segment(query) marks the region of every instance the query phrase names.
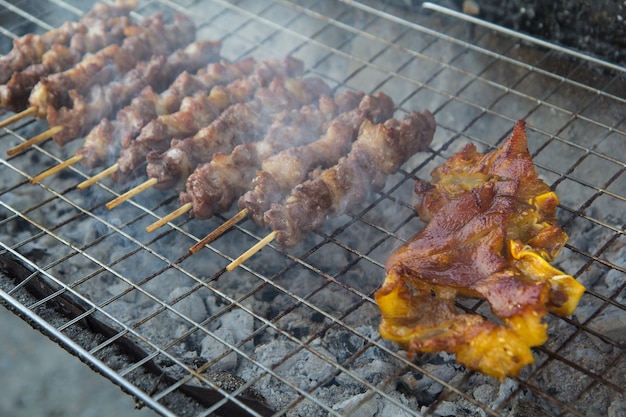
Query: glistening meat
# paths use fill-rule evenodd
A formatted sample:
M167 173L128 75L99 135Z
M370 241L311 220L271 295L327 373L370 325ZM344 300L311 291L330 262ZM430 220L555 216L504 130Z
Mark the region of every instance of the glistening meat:
M469 145L432 172L432 184L418 180L415 187L419 198L416 211L427 225L409 241L392 254L386 265L387 277L374 296L382 314L380 333L384 338L395 341L407 348L409 357L421 352L446 351L456 353L458 362L499 379L517 375L524 366L534 362L530 347L542 345L547 339L546 325L541 321L548 312L563 316L572 314L585 289L572 277L550 265L567 241L568 236L556 223L557 197L537 175L527 146L524 121L519 121L512 134L502 147L484 155L477 152L475 146ZM479 315L459 312L455 304L457 297L470 297L486 300L500 324Z

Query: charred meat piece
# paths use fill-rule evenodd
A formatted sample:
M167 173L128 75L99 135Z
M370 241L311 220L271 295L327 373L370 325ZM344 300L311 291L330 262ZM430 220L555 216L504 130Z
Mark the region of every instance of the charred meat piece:
M563 316L572 314L584 290L583 286L570 276L550 265L566 242L568 236L556 223L557 197L537 175L527 147L524 125L523 121L517 123L511 137L497 150L484 154L478 153L473 145L469 145L432 172L432 183L417 180L416 189L419 199L416 210L427 225L411 239L391 255L386 265L387 277L374 296L382 314L381 335L406 347L410 357L420 352L446 351L456 353L459 363L499 379L517 375L525 365L534 363L530 347L542 345L547 339L546 326L541 319L549 312ZM480 315L460 312L455 305L456 297L468 297L486 300L501 324L488 320Z
M341 215L366 198L371 191L384 187L387 176L394 172L415 153L426 149L432 141L435 128L435 122L432 114L426 111L412 113L399 120L390 119L380 124L373 124L366 119L360 127L359 135L348 155L340 159L336 165L320 173L315 179L309 180L295 187L282 204L274 203L265 214L265 222L277 233L275 240L284 246L294 246L302 240L305 234L322 226L328 217Z

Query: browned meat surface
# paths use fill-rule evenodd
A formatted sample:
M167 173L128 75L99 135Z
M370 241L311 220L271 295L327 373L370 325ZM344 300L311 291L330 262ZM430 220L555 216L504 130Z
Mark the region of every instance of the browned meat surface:
M21 71L15 72L7 82L0 87L0 101L3 107L16 112L24 110L28 104L29 96L33 88L43 77L69 69L81 60L86 53L93 53L109 45L120 43L124 37L124 29L133 23L128 16L123 16L109 19L105 21L96 21L87 27L87 31L77 33L72 36L69 46L62 44L54 44L42 55L40 63L33 64Z
M29 98L29 105L38 108L38 117L45 117L49 106L56 108L64 106L71 106L69 92L74 90L80 93L92 85L106 83L134 68L140 60L147 60L153 55L166 55L192 41L195 36L195 28L191 20L180 15L176 15L172 24L165 25L161 13L143 20L136 26L130 26L125 29L127 36L121 45L113 44L89 56L68 70L47 76L36 84Z
M244 103L238 103L229 107L212 123L199 131L193 136L183 140L175 140L167 151L162 154L155 152L149 154L147 172L150 177L158 179L157 188L182 188L187 178L199 163L210 161L216 152L231 152L234 147L241 143L257 141L263 138L273 116L279 112L315 102L321 95L330 95L330 89L320 78L298 78L276 77L268 87L258 89L255 93L254 99Z
M157 81L157 77L163 73L166 62L166 58L162 56L155 56L149 61L140 62L135 68L130 71L118 82L114 82L104 85L96 85L91 88L87 95L81 95L75 90L70 91L70 97L72 101L72 107L63 107L57 110L51 106L48 110L47 119L49 126L59 126L64 128L52 137L60 145L64 145L80 136L98 121L113 111L127 95L135 94L147 83Z
M159 94L150 86L145 87L138 96L134 98L130 104L118 112L114 121L106 119L101 120L100 125L93 128L85 138L85 143L77 152L83 156L81 162L85 167L93 168L104 163L114 155L119 155L120 172L117 179L121 181L131 174L139 166L145 163L145 157L150 150L147 146L139 144L135 140L143 127L158 116L172 113L178 110L183 99L199 91L209 91L213 86L225 84L251 73L256 61L251 58L246 58L233 64L221 62L210 64L193 75L186 71L181 72L167 89Z
M301 61L287 57L284 61L272 60L258 62L253 73L245 78L236 80L227 86L215 88L208 94L200 94L184 99L178 112L161 116L146 125L136 140L145 144L155 151L165 151L173 138L184 138L195 134L199 130L210 123L229 105L249 100L254 94L257 88L266 86L276 76L292 76L301 75L303 69Z
M277 203L283 200L293 187L306 180L310 172L315 168L327 168L337 163L340 158L349 152L352 143L357 137L359 128L365 120L370 120L376 123L381 123L393 115L394 104L390 97L380 92L376 96L369 95L364 97L357 108L342 114L332 121L328 129L319 139L312 143L287 149L267 158L262 162L261 169L253 180L249 191L244 194L239 200L239 208L248 210L248 216L260 225L265 225L264 214L270 207L272 203Z
M29 34L14 40L13 50L0 58L0 83L4 84L17 72L21 71L32 65L42 62L43 55L55 45L70 45L76 34L87 34L92 26L96 25L113 17L126 16L136 7L136 2L127 1L114 4L96 3L90 11L78 22L67 22L58 28L41 35ZM71 47L80 45L76 44Z
M285 246L294 246L302 240L305 234L322 226L329 217L340 215L351 209L355 204L366 198L371 191L384 186L387 176L395 171L415 153L428 147L432 140L435 128L435 122L431 113L426 111L412 113L399 120L392 119L380 124L373 124L368 120L364 121L360 128L359 135L348 155L340 159L336 165L320 173L315 179L309 180L295 187L282 204L274 203L265 214L265 221L276 233L276 241Z
M96 85L91 88L87 95L81 95L71 92L73 103L72 108L64 107L58 110L49 107L47 118L49 126L60 126L64 128L52 137L58 144L63 145L89 132L94 125L103 118L107 117L128 102L146 86L151 85L160 90L166 87L181 70L195 70L207 64L207 60L216 60L219 56L220 43L210 42L198 42L175 52L168 57L156 55L149 61L140 62L135 68L125 74L118 80L102 85Z
M362 93L344 92L335 100L327 96L320 97L319 106L308 105L301 108L283 111L274 118L263 140L256 142L247 142L236 146L230 154L217 153L210 162L198 166L187 180L185 191L180 194L179 200L182 205L188 202L194 202L191 214L197 218L207 218L218 212L228 210L237 198L250 188L250 183L264 160L288 147L299 146L312 141L322 134L331 120L338 114L358 106Z
M232 104L247 100L258 88L270 82L273 76L298 75L303 71L303 61L288 57L283 60L269 60L255 63L253 71L249 73L243 78L237 79L225 86L219 85L213 87L208 95L204 93L183 99L179 111L174 113L162 115L153 120L144 127L139 135L129 148L123 149L118 160L119 168L114 177L116 181L121 182L134 175L137 168L144 164L149 153L155 150L162 152L170 146L171 138L188 131L195 133L198 126L202 126L201 120L208 124L212 121L225 109ZM200 77L217 77L228 73L217 68L215 74L200 74Z
M425 227L390 256L386 265L387 277L375 296L383 317L379 332L384 338L395 341L407 348L409 356L422 352L446 351L456 353L458 361L468 367L500 379L518 374L522 367L533 362L531 347L543 344L547 340L546 325L541 321L549 311L559 315L571 315L585 289L572 278L549 264L557 255L567 240L567 235L556 223L557 197L537 175L527 146L523 122L519 122L510 138L497 150L484 154L478 153L473 145L469 145L432 172L432 183L418 180L415 187L420 199L416 207L421 219L428 223ZM454 303L458 296L487 300L498 321L491 321L478 314L459 312Z

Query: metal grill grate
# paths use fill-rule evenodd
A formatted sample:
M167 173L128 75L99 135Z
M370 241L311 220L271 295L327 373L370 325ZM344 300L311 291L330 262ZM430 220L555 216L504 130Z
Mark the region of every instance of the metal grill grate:
M235 404L230 413L264 415L268 410L245 400L253 389L262 395L276 415L532 415L618 415L626 409L626 162L626 70L476 23L426 4L433 11L416 15L375 2L292 1L172 1L140 1L138 17L158 10L189 13L199 25L199 38L223 40L223 57L233 61L249 55L259 59L293 55L303 60L307 69L336 88L388 93L398 105L396 116L424 107L434 112L439 128L429 151L415 156L388 180L386 188L351 213L338 218L291 251L272 244L230 274L223 267L267 233L247 220L192 257L186 250L229 217L229 212L206 221L180 219L149 235L144 228L178 206L175 195L151 190L108 212L103 205L129 188L103 181L85 192L77 191L76 184L94 173L75 166L34 186L28 179L71 156L79 143L60 148L50 141L8 158L6 151L46 128L45 123L26 119L4 129L0 141L0 255L26 267L11 270L26 275L19 285L11 274L0 276L1 300L94 368L163 415L209 415L227 404ZM372 298L384 275L384 264L391 251L422 227L412 207L414 177L429 178L429 171L470 141L484 151L502 142L518 119L527 119L530 148L539 173L561 198L559 218L571 239L556 263L588 287L573 318L549 317L550 340L535 351L536 363L518 378L501 384L455 365L448 355L425 355L412 362L394 345L381 340L376 329L380 316ZM0 49L6 54L13 38L29 32L41 32L73 19L93 5L91 1L23 0L11 3L0 0ZM222 394L212 406L182 388L201 385ZM145 369L155 364L173 378L153 377ZM467 302L459 307L485 314L486 305ZM141 347L144 357L118 348L124 344ZM83 308L77 311L68 306L68 296ZM33 298L33 285L43 291ZM228 389L224 375L235 381Z

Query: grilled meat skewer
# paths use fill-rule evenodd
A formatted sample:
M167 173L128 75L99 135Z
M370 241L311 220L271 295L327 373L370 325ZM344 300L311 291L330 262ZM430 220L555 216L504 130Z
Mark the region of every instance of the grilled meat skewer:
M141 154L131 160L139 159L136 164L129 164L133 167L145 162L145 155L151 150L145 146L146 151L142 153L133 149L138 146L135 141L144 126L158 116L172 113L178 110L183 99L199 91L210 91L212 87L229 83L251 73L256 62L253 58L247 58L232 64L221 62L212 63L193 75L186 71L182 72L168 88L159 94L150 86L144 88L138 96L134 98L130 104L118 112L115 120L102 119L98 125L92 129L86 137L83 145L76 153L82 155L81 165L92 169L104 163L110 155L119 153L120 147L131 148L127 151L130 155Z
M172 138L184 138L192 135L215 119L214 106L209 95L201 94L196 96L185 99L181 105L181 110L176 113L158 118L152 121L142 129L141 134L137 137L137 141L147 144L154 150L165 151L169 146ZM282 63L274 60L262 61L257 64L253 73L244 80L237 81L225 88L229 97L234 97L229 103L242 102L252 96L256 88L266 86L275 76L287 76L291 77L301 75L303 71L303 61L288 57Z
M15 112L21 111L27 108L29 96L33 88L43 77L69 69L81 60L85 54L96 52L109 45L121 43L125 36L124 29L132 24L131 18L125 16L99 21L94 21L85 32L80 32L73 35L68 45L60 44L54 44L41 56L41 62L31 65L21 71L14 73L6 83L0 87L0 101L3 107Z
M0 83L4 84L17 72L21 71L34 64L40 63L44 54L51 49L53 45L69 45L75 34L88 33L90 27L100 21L104 21L110 18L126 16L136 7L137 1L119 1L114 4L98 3L77 22L67 22L58 28L41 35L29 34L14 40L12 50L0 58Z
M193 75L186 71L180 74L170 87L158 96L152 87L147 87L132 108L119 115L131 128L124 132L120 139L122 147L128 147L136 139L145 125L158 116L173 113L180 109L183 99L200 92L208 92L217 85L229 84L237 79L250 75L255 69L256 61L252 56L234 63L218 62L210 64Z
M274 230L276 241L285 246L293 246L301 241L306 233L322 226L328 217L342 214L349 210L358 202L364 199L372 189L379 189L383 187L387 176L395 171L415 153L426 149L432 140L435 128L435 122L431 113L427 111L410 113L400 120L391 119L381 124L373 124L366 120L361 127L358 138L354 143L350 152L334 166L320 173L315 179L307 181L295 187L282 204L274 203L264 216L266 223Z
M297 185L306 180L310 171L319 166L326 168L333 165L350 150L352 143L358 136L359 128L365 120L370 120L374 123L382 123L393 115L394 104L390 97L379 92L376 96L365 96L361 101L358 108L346 113L342 114L332 121L326 133L316 141L306 145L285 150L270 157L262 162L261 170L252 181L250 190L241 197L238 204L241 210L247 210L248 216L258 224L264 226L264 212L270 209L272 203L278 203Z
M170 148L162 154L155 152L149 153L147 170L148 176L158 181L155 187L160 189L181 187L198 164L210 161L214 154L220 152L230 152L238 144L260 140L275 114L285 110L299 107L315 102L321 95L330 95L330 89L320 78L296 78L276 77L267 88L261 88L256 91L254 99L228 107L214 122L199 131L193 136L183 140L174 140Z
M250 183L264 160L288 147L299 146L312 141L324 132L327 125L338 114L348 111L357 106L362 94L347 91L339 95L335 99L325 96L320 97L318 106L308 105L301 108L281 112L274 119L263 140L256 142L247 142L236 146L230 154L217 153L210 162L198 166L186 181L186 191L181 193L179 199L181 206L189 202L193 203L191 214L197 218L208 218L217 212L228 210L237 198L249 189Z
M115 181L122 182L134 174L135 170L146 162L147 155L153 151L163 152L169 148L171 138L183 132L191 131L194 135L199 120L203 120L204 127L214 121L224 109L233 104L249 100L258 88L267 86L275 76L293 76L300 75L304 69L302 61L289 57L283 60L269 60L256 63L254 69L247 77L235 80L227 85L214 87L209 94L202 93L198 96L188 97L183 100L179 111L174 113L163 115L149 123L142 129L142 133L132 143L130 147L123 149L118 160L119 169L114 176ZM157 131L162 132L157 135L152 134Z
M30 106L37 108L39 117L45 117L49 106L56 108L72 104L68 92L75 90L80 92L93 85L107 83L135 67L139 61L148 59L154 55L166 55L191 42L195 36L195 27L190 19L181 15L175 15L173 24L164 25L162 14L156 14L139 23L139 25L125 28L127 36L121 45L113 44L89 56L68 70L45 77L34 87L29 99Z
M59 145L63 145L76 138L88 132L99 121L118 109L129 101L147 85L151 85L160 90L169 84L180 71L187 70L195 71L200 67L206 65L208 61L219 59L220 42L203 42L195 42L184 49L176 51L167 58L161 55L152 57L150 61L142 61L133 69L128 72L120 79L104 85L94 85L85 96L79 95L75 90L69 93L73 102L72 108L64 107L58 110L49 106L47 117L49 126L60 126L64 128L52 137Z

